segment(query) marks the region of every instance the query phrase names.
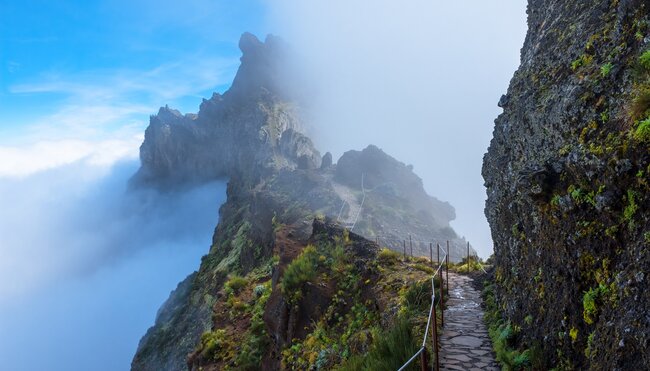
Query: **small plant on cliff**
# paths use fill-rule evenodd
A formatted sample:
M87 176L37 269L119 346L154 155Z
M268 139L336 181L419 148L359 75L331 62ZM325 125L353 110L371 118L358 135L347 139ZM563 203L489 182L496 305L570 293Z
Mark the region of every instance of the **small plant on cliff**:
M650 50L646 50L639 58L639 62L642 67L647 70L650 70Z
M650 143L650 118L648 118L644 120L639 122L636 128L633 133L633 138L640 142L646 142Z
M593 324L598 314L597 301L601 298L609 293L609 290L607 286L601 284L598 287L590 289L590 290L584 293L583 300L583 317L584 321L588 324Z
M240 276L236 275L232 275L229 280L225 283L225 288L227 293L231 293L238 294L241 290L243 288L247 285L248 281L244 278Z
M392 328L387 331L383 331L376 336L377 340L366 354L351 357L337 370L341 371L364 370L375 370L384 371L395 370L401 367L404 361L408 359L419 349L419 345L412 331L412 324L406 318L400 317ZM413 370L417 369L415 365L411 365L409 370Z
M288 298L292 302L299 300L302 295L302 288L303 284L314 279L316 276L317 272L316 272L319 256L314 246L309 245L304 249L302 253L287 266L283 275L281 283L281 289L284 296Z
M401 292L403 307L406 311L425 311L429 308L431 301L431 288L429 280L426 281L416 282Z
M603 78L607 77L610 73L613 67L613 64L610 62L607 63L601 66L601 75Z
M378 260L383 264L389 265L393 265L398 262L400 255L400 254L394 251L387 248L383 248L378 254Z

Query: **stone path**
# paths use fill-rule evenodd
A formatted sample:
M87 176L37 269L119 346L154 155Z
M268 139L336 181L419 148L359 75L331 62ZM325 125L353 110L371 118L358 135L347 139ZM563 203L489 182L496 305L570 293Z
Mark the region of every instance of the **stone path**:
M449 296L447 300L447 305L444 315L444 326L441 337L440 366L441 370L500 370L493 353L490 339L483 321L483 311L480 305L481 301L480 294L471 285L472 278L449 272Z

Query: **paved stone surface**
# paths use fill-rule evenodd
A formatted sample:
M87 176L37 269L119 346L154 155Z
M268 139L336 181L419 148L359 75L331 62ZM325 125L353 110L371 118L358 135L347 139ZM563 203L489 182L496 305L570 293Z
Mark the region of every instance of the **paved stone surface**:
M444 325L441 337L440 366L441 370L500 370L493 353L491 341L488 335L486 326L483 321L483 311L480 306L481 301L480 294L470 284L472 279L466 276L456 274L449 272L449 295L444 315Z

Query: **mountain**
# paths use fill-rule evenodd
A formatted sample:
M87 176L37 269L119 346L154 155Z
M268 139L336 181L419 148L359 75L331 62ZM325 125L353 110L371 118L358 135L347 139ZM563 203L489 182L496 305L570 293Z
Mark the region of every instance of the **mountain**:
M650 153L650 50L649 2L639 0L603 1L571 1L529 0L528 5L528 32L521 53L521 64L500 102L503 112L495 121L494 136L484 160L483 173L488 194L486 212L495 245L495 299L502 317L514 331L519 349L529 349L540 369L647 369L650 364L650 292L647 288L650 269L650 199L649 195Z
M369 264L379 267L381 258L378 245L367 241L363 237L402 252L410 238L414 255L429 255L429 243L450 241L454 261L464 254L464 243L448 224L456 216L453 207L426 194L421 179L407 166L372 145L361 151L347 151L335 164L329 152L322 156L308 136L308 124L298 95L293 88L297 77L289 66L287 45L271 35L263 43L247 32L240 40L241 65L229 91L203 101L197 114L187 114L165 107L152 117L140 150L141 167L130 183L132 187L155 187L163 190L191 186L216 179L228 180L227 200L221 207L210 250L201 260L199 269L180 283L160 309L155 323L142 338L132 363L132 370L179 370L188 368L219 368L226 356L230 363L245 362L235 358L224 344L245 342L248 355L272 368L286 362L297 365L301 354L284 354L296 333L302 339L318 328L315 324L341 296L309 290L315 302L301 301L286 291L287 274L279 275L293 260L317 250L324 260L315 265L340 262L339 272L377 284L371 288L340 286L342 278L323 277L323 287L346 291L347 303L357 303L375 318L392 307L389 303L400 297L366 304L360 298L371 292L378 292L379 282L391 281L391 270L404 264L411 271L416 271L415 263L384 264L383 272L369 272L356 264ZM266 297L268 305L243 301L241 290L247 295ZM242 310L241 316L224 317L224 311ZM239 318L237 329L224 327ZM373 338L367 336L363 343L366 348ZM392 282L398 291L404 282ZM384 319L396 317L391 311ZM236 332L240 337L225 337Z

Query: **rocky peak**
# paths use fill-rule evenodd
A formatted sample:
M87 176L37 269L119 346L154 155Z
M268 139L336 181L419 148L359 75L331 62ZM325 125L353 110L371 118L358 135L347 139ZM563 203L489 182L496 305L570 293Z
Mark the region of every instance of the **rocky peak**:
M269 35L264 43L251 34L244 33L239 44L242 51L241 64L230 89L222 95L215 92L209 100L203 100L198 115L189 114L184 116L178 111L166 106L160 109L157 115L151 117L150 124L145 133L145 140L140 149L141 167L132 184L153 184L166 187L230 177L235 174L254 181L262 175L283 168L311 169L320 167L321 156L305 133L298 110L284 88L287 68L287 48L281 40ZM241 169L249 169L242 173Z

